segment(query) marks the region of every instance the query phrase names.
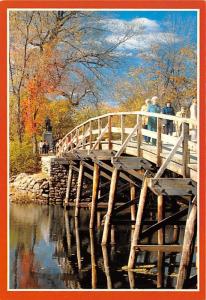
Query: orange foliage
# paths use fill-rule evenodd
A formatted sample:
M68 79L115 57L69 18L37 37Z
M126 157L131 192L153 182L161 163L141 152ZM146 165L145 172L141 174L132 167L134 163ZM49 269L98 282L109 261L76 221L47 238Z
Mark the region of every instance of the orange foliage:
M25 97L22 101L22 105L23 111L22 109L24 123L25 127L25 131L30 135L36 134L38 131L41 125L42 124L46 114L48 104L46 98L45 100L44 94L48 92L48 85L47 81L42 78L36 78L36 77L30 80L29 81L27 87L27 97Z

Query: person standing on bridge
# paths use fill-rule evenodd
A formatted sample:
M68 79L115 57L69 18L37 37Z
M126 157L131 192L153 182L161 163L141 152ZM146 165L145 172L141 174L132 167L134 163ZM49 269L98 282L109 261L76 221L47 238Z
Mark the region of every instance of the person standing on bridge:
M150 99L146 99L145 102L145 104L141 107L141 111L143 112L147 112L150 104L151 104L151 103ZM146 116L142 116L142 125L143 129L147 129L148 127L148 117ZM149 142L149 137L145 136L144 137L145 142L149 143L147 142Z
M190 118L193 120L197 121L197 99L193 99L192 104L190 107ZM194 124L192 124L191 127L191 141L192 141L196 142L197 140L197 126Z
M172 115L174 116L175 114L174 109L171 105L171 102L169 101L168 100L162 110L162 113L168 115ZM165 120L165 133L168 135L173 135L173 121L171 120Z
M153 96L151 100L151 104L149 106L147 111L153 113L159 113L161 112L161 108L159 104L158 103L158 98L157 96ZM157 118L152 116L150 117L148 117L148 126L147 124L148 130L153 131L157 131ZM152 141L152 145L156 145L156 139L153 138ZM149 140L150 142L150 137Z
M187 112L186 107L182 106L180 112L179 110L176 114L177 117L182 118L186 118L187 116ZM180 120L175 122L176 124L176 130L177 136L180 136L182 131L182 121L180 118Z

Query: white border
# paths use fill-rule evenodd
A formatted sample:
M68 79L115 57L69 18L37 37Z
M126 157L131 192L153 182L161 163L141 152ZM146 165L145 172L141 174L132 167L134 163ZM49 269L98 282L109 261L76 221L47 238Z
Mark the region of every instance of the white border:
M10 116L9 111L9 58L8 54L9 48L9 11L56 11L60 10L69 11L109 11L113 12L124 11L155 11L189 11L197 13L197 100L200 105L200 102L200 41L200 9L116 9L114 8L110 9L106 9L70 8L52 8L45 9L39 8L8 8L7 11L7 180L8 184L7 193L7 291L12 292L30 292L28 291L37 292L51 292L55 291L62 292L96 292L100 291L107 292L136 292L134 293L143 292L176 292L186 293L191 292L200 292L200 272L198 266L198 275L197 289L132 289L69 289L10 289L9 286L10 262L9 258L10 232L9 219L10 221L9 196L9 171L10 159L9 152L10 154L9 135L9 120ZM200 218L199 209L200 198L199 183L199 168L200 170L199 161L199 150L200 132L200 122L199 113L200 109L198 109L198 126L199 124L197 147L197 168L198 172L197 181L197 201L198 205L197 240L197 245L200 246L199 233L199 222ZM198 265L200 265L199 248L198 246L197 257Z

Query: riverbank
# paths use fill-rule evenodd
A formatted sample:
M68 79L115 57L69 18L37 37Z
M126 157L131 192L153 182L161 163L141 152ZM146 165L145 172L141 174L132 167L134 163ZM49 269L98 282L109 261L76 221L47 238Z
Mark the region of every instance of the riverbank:
M44 204L48 204L49 199L49 195L50 179L48 175L44 173L33 174L31 175L25 173L21 173L15 177L11 178L10 187L10 200L11 202L22 203L30 203L35 202Z

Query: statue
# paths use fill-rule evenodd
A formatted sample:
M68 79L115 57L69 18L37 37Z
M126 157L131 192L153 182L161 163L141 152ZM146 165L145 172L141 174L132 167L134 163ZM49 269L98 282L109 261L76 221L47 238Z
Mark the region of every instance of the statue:
M51 132L52 130L51 121L48 116L47 116L45 120L45 123L46 131Z

